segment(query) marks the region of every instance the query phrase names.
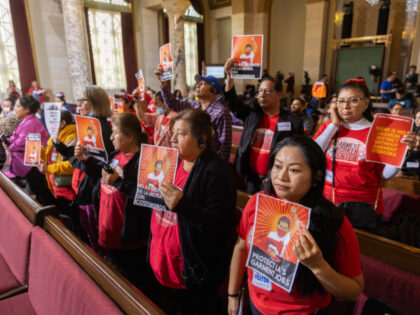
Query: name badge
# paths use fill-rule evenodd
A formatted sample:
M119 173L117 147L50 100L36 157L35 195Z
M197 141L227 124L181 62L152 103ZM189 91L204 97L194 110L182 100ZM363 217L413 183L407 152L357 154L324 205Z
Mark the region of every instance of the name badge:
M57 159L57 155L59 154L55 153L52 153L51 159L54 163Z
M252 285L254 285L254 286L267 291L272 291L272 284L270 280L266 277L261 274L262 273L256 272L254 269L253 274Z
M327 170L326 169L325 181L332 183L333 175L333 173L331 171Z
M408 167L406 168L419 168L420 164L419 166L419 162L407 162L406 166Z
M291 131L291 123L289 122L279 122L277 125L278 132L279 131Z

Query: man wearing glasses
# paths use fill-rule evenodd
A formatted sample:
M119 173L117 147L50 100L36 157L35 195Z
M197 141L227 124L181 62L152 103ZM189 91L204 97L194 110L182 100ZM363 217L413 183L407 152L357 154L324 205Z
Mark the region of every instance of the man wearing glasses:
M270 151L276 143L287 137L294 135L303 135L304 132L302 119L291 114L285 110L280 110L280 101L282 96L281 89L276 83L275 79L269 76L262 78L258 92L257 99L253 99L249 105L245 104L237 95L234 86L234 81L231 77L231 70L235 63L235 59L227 59L225 66L225 70L227 77L227 81L224 91L224 95L226 104L237 117L244 121L243 131L235 160L235 166L236 170L241 176L246 177L247 187L247 192L253 194L259 191L263 190L263 182L267 175Z

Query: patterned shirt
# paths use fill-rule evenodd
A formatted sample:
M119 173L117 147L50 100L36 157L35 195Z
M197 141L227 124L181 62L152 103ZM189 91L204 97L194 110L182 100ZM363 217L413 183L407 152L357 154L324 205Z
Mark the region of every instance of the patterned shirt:
M231 152L232 136L232 119L229 110L220 103L214 100L204 111L210 115L213 128L215 132L212 147L215 152L221 157L226 160L228 160ZM172 93L170 91L169 87L161 88L161 91L163 100L168 107L174 111L179 112L187 108L201 109L201 105L200 101L192 101L176 100Z

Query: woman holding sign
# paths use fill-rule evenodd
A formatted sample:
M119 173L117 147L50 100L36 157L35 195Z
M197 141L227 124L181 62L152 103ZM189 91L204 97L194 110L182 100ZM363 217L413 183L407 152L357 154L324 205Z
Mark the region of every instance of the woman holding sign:
M239 236L235 246L230 269L228 313L232 315L237 313L239 305L240 291L245 271L248 275L248 284L252 314L314 314L330 314L331 295L348 300L356 300L363 289L363 278L360 263L358 242L351 225L339 209L322 196L325 180L326 162L323 152L313 140L302 136L294 136L283 140L275 146L270 156L268 180L264 194L311 208L310 224L308 230L304 229L299 238L293 238L292 252L300 262L290 293L283 289L268 278L246 266L247 257L251 246L255 225L259 223L255 220L258 195L254 195L246 205L238 229ZM290 220L279 217L277 224L277 234L295 233L289 230ZM291 206L292 217L297 216Z
M15 109L16 117L22 121L20 123L10 138L10 144L2 143L6 151L10 151L12 156L10 168L11 173L17 177L22 177L26 179L32 191L36 196L37 199L41 204L46 205L53 204L54 199L49 190L44 176L39 172L37 167L28 166L24 165L25 145L27 136L31 133L36 133L41 135L41 142L42 146L46 146L49 136L47 131L35 115L35 113L39 110L40 106L39 102L31 96L23 96L16 102ZM38 156L42 152L37 152Z
M173 118L174 124L172 140L173 147L178 148L180 160L176 172L174 185L163 183L161 190L164 201L169 211L153 210L151 223L150 264L157 281L157 298L164 298L163 303L172 300L174 304L164 311L174 313L178 309L183 314L220 314L221 310L217 297L217 291L227 274L230 251L228 239L232 232L236 199L236 192L234 176L229 164L214 153L211 145L213 134L210 116L202 110L194 109L186 109Z
M372 110L368 88L363 83L350 80L340 88L336 103L331 104L331 120L323 124L313 138L325 153L327 161L326 181L324 192L325 197L337 205L344 202L351 202L355 201L362 202L375 209L376 220L380 221L384 208L381 187L382 179L388 180L400 170L395 166L366 161L366 143L372 122ZM369 208L364 214L354 216L352 220L353 225L362 228L374 228L376 222ZM411 133L404 136L401 142L408 144L414 143L414 137Z

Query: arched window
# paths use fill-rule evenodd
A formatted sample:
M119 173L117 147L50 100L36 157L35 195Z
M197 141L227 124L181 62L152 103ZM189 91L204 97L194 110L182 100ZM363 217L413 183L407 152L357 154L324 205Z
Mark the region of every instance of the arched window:
M202 23L203 19L201 15L194 10L193 6L191 6L185 11L184 36L185 51L186 71L186 77L187 85L191 87L195 85L195 75L199 72L198 63L197 28L197 23Z
M13 80L17 86L20 81L17 57L13 29L10 11L9 0L0 0L0 91L2 92L6 90L9 86L8 81Z

